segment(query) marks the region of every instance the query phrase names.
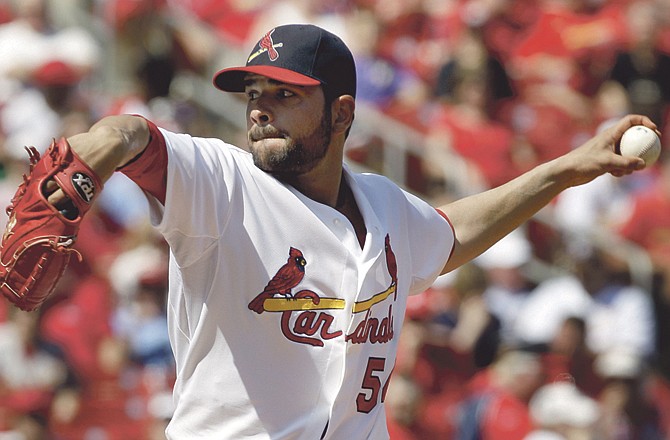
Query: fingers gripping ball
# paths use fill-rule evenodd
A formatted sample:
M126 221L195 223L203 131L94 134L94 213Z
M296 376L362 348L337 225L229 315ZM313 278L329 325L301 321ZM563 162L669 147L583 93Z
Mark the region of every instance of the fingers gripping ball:
M30 157L30 169L6 210L9 217L0 246L0 290L7 299L21 309L28 311L38 308L53 291L58 281L62 276L73 254L81 259L80 254L72 247L77 237L82 219L103 186L99 178L72 150L65 138L53 142L42 158L34 147L26 148ZM46 200L45 187L51 179L59 186L67 197L68 212L60 212Z
M645 167L648 167L655 163L659 156L661 151L661 143L659 137L654 131L647 127L642 125L637 125L626 130L623 135L620 142L620 151L621 155L639 157L645 161Z

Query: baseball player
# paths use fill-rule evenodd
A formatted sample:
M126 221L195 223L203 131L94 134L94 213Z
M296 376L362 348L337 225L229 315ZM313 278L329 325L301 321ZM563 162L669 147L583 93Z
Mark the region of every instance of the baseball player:
M115 170L125 173L144 190L151 205L151 221L171 247L168 310L170 337L176 359L175 412L166 432L169 439L388 439L384 402L394 363L408 295L424 291L436 277L466 263L525 221L565 188L584 183L606 172L623 176L643 167L643 160L615 155L615 146L625 129L638 123L657 128L646 116L629 116L565 156L545 164L500 187L435 209L379 175L353 173L343 162L343 147L354 117L356 88L354 57L339 37L313 25L283 25L267 32L254 47L245 66L220 70L213 79L217 89L247 96L248 152L222 141L169 132L140 117L128 115L105 117L86 132L54 143L45 157L55 163L38 161L26 185L11 206L12 224L6 235L13 237L22 223L20 194L29 194L33 180L44 181L49 202L68 214L69 225L85 214L85 203L76 200L84 187L88 204ZM29 302L34 281L13 289L7 281L2 293L18 304L32 309L37 301ZM76 179L61 178L59 172L37 177L48 167L77 166ZM16 276L11 265L3 260L5 280ZM69 152L70 162L52 159ZM53 250L70 248L63 239ZM14 244L10 238L2 244L8 249Z

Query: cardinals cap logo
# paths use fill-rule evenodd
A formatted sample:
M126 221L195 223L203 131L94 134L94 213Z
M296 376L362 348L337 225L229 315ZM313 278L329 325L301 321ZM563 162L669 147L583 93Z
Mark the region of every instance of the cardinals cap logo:
M272 36L274 29L272 29L262 37L258 44L259 48L257 51L251 54L247 61L247 63L251 62L255 58L267 51L269 59L273 62L279 58L279 53L276 48L283 47L283 43L274 43Z

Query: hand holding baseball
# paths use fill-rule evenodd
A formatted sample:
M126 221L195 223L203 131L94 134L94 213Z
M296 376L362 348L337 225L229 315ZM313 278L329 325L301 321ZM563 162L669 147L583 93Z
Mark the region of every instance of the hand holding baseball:
M661 151L661 143L659 138L655 131L643 125L635 125L625 131L620 141L619 151L622 156L632 156L642 158L645 163L645 168L653 165L657 160Z
M657 126L652 120L643 115L630 114L624 117L600 131L596 135L580 146L572 150L567 154L557 158L556 162L551 162L559 173L556 178L568 187L581 185L589 182L603 174L608 173L616 177L621 177L643 169L647 166L642 158L635 155L621 154L621 144L626 145L629 141L621 142L625 132L634 127L642 126L648 128L653 134L658 134Z

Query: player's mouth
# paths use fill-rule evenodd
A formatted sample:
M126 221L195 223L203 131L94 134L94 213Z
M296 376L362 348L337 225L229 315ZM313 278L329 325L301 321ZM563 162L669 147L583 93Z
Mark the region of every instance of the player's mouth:
M255 142L268 139L283 139L286 137L285 134L273 128L263 127L265 128L255 128L250 130L248 137L251 142Z

